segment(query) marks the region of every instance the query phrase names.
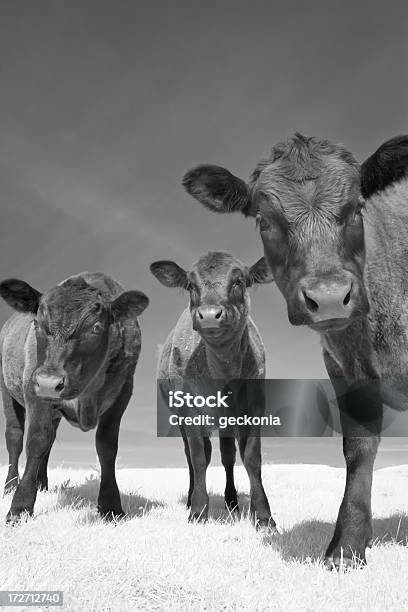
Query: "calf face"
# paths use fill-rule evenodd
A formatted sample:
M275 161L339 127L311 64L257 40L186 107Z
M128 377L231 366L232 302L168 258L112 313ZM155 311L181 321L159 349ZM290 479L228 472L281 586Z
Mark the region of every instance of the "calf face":
M341 146L316 138L307 138L297 134L293 138L274 147L269 158L257 165L248 184L222 168L214 166L199 166L186 174L183 183L188 192L207 207L217 212L241 212L246 216L256 217L264 247L266 257L275 281L286 300L290 322L295 325L307 324L319 331L344 328L368 311L368 302L363 281L365 254L363 222L361 213L363 205L360 189L359 167L351 154Z
M109 303L100 293L80 278L66 281L42 294L23 281L15 279L6 280L0 283L0 294L8 304L18 311L33 314L37 340L37 366L32 375L32 380L35 394L43 399L52 401L74 399L84 391L104 363L108 353L111 326L121 319L138 316L147 307L148 299L143 293L136 291L126 291Z
M175 263L170 261L162 261L154 262L150 267L151 271L162 284L168 287L180 287L188 291L190 295L190 310L194 329L209 343L218 343L226 342L245 326L249 309L249 302L248 287L254 284L272 282L272 275L263 257L249 269L227 252L210 252L199 259L188 272L183 269Z

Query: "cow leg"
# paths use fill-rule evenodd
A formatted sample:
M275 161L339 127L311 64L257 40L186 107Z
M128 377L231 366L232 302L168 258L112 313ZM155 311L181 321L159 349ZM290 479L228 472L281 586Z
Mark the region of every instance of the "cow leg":
M378 437L351 438L343 437L343 448L347 469L345 492L340 508L333 537L326 552L326 563L329 568L339 568L343 560L343 566L352 566L355 561L365 563L365 551L372 539L371 500L371 490L373 471L373 467L379 441Z
M271 514L268 500L263 487L261 475L261 443L260 436L247 435L247 431L240 429L239 434L239 446L241 457L248 475L250 483L250 516L257 529L264 528L274 531L276 526Z
M220 447L222 462L225 469L226 476L225 499L226 508L231 512L239 512L239 509L236 490L234 480L234 468L236 456L236 449L235 438L231 437L226 437L220 436Z
M40 465L37 476L37 484L38 490L48 490L48 475L47 470L48 466L48 462L51 450L55 440L57 430L61 420L62 419L58 418L53 420L52 425L53 425L51 441L49 449L46 453L41 460Z
M99 514L105 518L110 519L119 518L124 516L118 486L116 481L115 468L118 446L119 429L122 416L127 406L132 393L132 382L130 381L124 385L117 399L108 411L102 415L99 421L96 433L96 448L101 468L101 480L97 505Z
M327 351L323 351L326 366L336 393L343 433L343 451L347 468L345 491L339 511L334 534L326 552L326 563L329 568L339 568L343 559L343 566L352 566L355 560L365 563L365 551L372 538L371 491L374 462L380 438L382 423L382 407L380 383L374 377L366 383L361 382L353 386L347 382L340 368Z
M206 487L206 471L210 461L211 455L211 442L209 438L196 435L188 438L191 461L193 466L194 478L194 486L191 501L191 506L190 510L189 521L206 521L208 517L209 499Z
M4 494L9 493L15 489L19 481L18 463L23 447L23 443L25 416L25 409L14 399L10 395L4 384L3 380L1 380L4 414L5 412L6 428L5 434L7 453L8 451L9 463L8 472L5 483Z
M188 439L184 429L181 425L180 429L184 444L184 449L187 460L189 471L189 487L186 506L189 508L191 507L191 501L194 485L194 473L193 466L191 461L189 444L188 443Z
M36 498L37 490L37 477L42 458L46 455L50 448L53 434L52 415L52 407L44 403L35 402L32 406L28 405L27 409L28 427L26 445L26 464L24 473L16 488L12 501L11 506L6 518L7 522L16 522L25 511L32 515Z

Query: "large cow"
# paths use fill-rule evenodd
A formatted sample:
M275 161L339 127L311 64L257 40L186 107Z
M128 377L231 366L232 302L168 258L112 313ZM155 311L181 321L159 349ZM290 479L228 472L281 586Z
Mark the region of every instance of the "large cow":
M189 291L190 305L182 314L165 342L159 361L158 376L159 382L180 378L189 382L195 379L204 380L230 381L234 379L263 379L265 375L265 360L264 349L260 335L249 313L250 307L248 288L257 283L266 283L272 280L269 269L263 258L249 269L227 252L209 252L198 260L188 272L172 261L159 261L151 264L151 271L162 284L168 287L179 287ZM258 429L243 426L230 431L230 437L220 435L220 450L226 474L225 504L232 511L239 509L233 473L236 453L235 437L237 435L240 453L250 481L250 515L257 527L273 531L275 526L261 480L261 443ZM211 456L211 442L207 435L187 435L186 430L181 427L190 474L190 483L187 506L191 506L189 520L207 520L209 499L206 488L206 472ZM246 407L249 412L256 409L255 402Z
M277 285L287 302L289 320L294 325L307 325L320 333L326 366L336 391L343 424L343 447L347 470L345 490L333 537L325 554L328 567L338 567L343 555L345 564L351 565L355 559L365 562L365 552L372 539L371 492L373 465L380 437L383 402L401 409L407 407L408 332L408 136L397 137L383 144L361 167L350 152L343 147L321 139L297 134L287 141L274 146L269 157L257 165L248 183L217 166L199 166L185 174L184 185L188 192L207 207L216 212L238 212L257 219L266 257Z
M98 509L101 515L108 518L124 516L115 475L115 467L121 418L131 397L134 373L141 347L141 335L137 318L148 304L148 298L140 291L124 291L120 284L104 274L86 272L72 277L42 294L23 281L15 279L4 280L0 285L0 294L17 312L5 324L0 334L1 366L0 378L6 422L6 442L9 455L9 470L4 491L15 490L7 520L16 521L24 511L32 514L38 488L48 488L47 466L49 454L62 416L85 432L96 427L96 448L101 467L101 480L98 501ZM18 461L22 450L25 418L28 422L26 448L26 466L21 481L18 472Z

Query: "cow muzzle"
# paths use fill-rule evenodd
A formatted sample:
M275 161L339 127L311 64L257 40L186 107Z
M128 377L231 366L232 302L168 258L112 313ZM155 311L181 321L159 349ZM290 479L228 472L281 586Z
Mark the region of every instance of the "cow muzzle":
M226 316L225 308L221 306L215 305L205 305L197 308L196 323L198 328L204 330L219 329L223 323Z
M337 322L338 326L344 324L355 312L358 306L358 291L351 275L338 278L325 280L313 279L307 279L302 282L298 291L298 297L302 311L307 318L310 324L323 327L330 322Z
M64 376L60 375L49 375L37 373L34 377L34 389L37 396L46 399L60 399L63 390L65 385L64 383L65 381Z

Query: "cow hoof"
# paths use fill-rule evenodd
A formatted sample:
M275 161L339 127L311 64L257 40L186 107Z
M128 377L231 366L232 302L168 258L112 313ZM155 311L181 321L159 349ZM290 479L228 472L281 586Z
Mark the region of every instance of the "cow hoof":
M16 525L25 517L32 516L33 514L33 510L28 508L24 508L22 509L10 509L6 516L6 524L12 525Z
M275 522L272 517L267 517L269 518L260 519L256 519L254 520L255 526L257 531L262 532L266 531L267 530L272 534L273 534L278 531L277 530Z
M235 516L239 516L240 512L239 506L237 500L234 500L230 501L225 501L225 506L227 510L230 514Z
M116 522L124 518L126 515L122 509L119 510L105 509L98 507L98 512L101 517L102 518L106 521L111 522Z
M202 512L195 512L191 511L188 520L191 523L203 523L207 522L208 518L208 512L204 510L200 511Z
M325 558L325 564L326 568L330 571L336 570L337 571L345 571L357 569L363 569L366 564L365 556L363 559L356 557L351 558L342 556L330 556Z
M256 529L257 533L261 536L263 543L266 544L270 543L276 536L280 534L272 518L271 520L267 521L258 521L256 524Z
M339 542L335 544L330 544L325 557L325 564L328 570L337 570L362 569L366 564L366 556L365 558L366 543L368 543L368 539L362 542L358 542L356 538L352 544L349 540L348 544L343 545Z

